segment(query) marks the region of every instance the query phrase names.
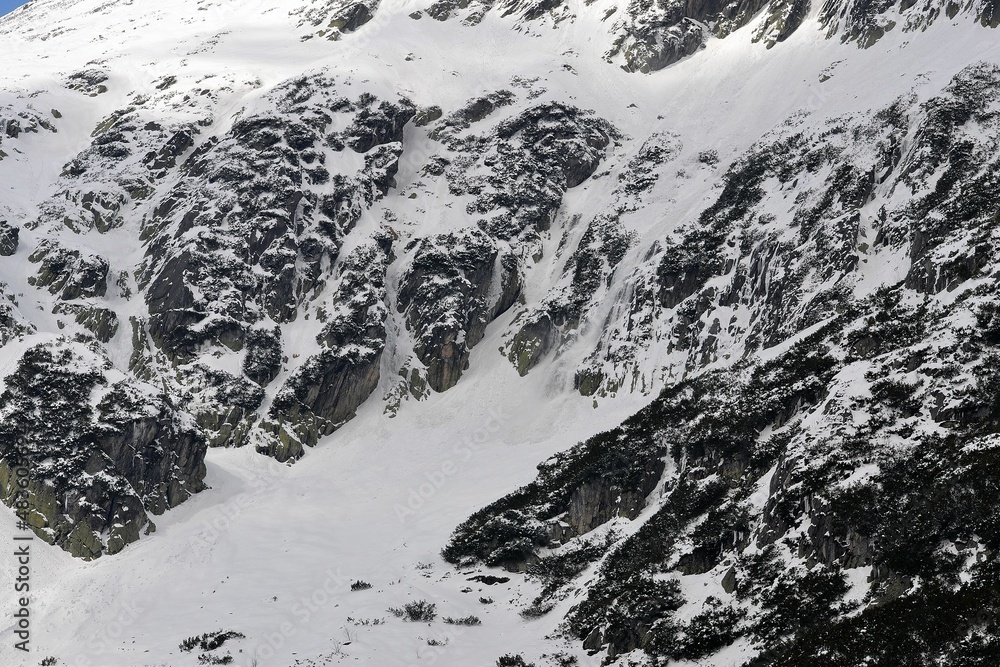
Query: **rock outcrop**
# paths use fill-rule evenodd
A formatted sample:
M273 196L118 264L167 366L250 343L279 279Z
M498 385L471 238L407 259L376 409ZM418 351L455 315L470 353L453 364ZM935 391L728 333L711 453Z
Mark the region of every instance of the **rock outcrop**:
M6 387L0 399L0 490L6 503L18 506L27 525L41 538L87 560L117 552L156 528L149 518L177 505L204 488L206 443L198 430L191 427L190 418L178 412L153 388L124 377L117 377L98 347L63 339L29 348L21 358L16 370L5 378Z
M425 366L427 383L436 391L444 391L455 385L468 366L471 349L483 338L487 325L513 305L520 293L521 279L516 257L484 232L474 229L470 231L422 239L414 252L412 262L402 277L398 295L398 309L406 314L407 325L416 339L414 353Z
M999 545L992 535L998 493L990 472L996 464L996 240L996 121L1000 87L997 67L978 63L962 69L941 92L921 104L906 96L866 117L833 119L823 136L792 130L758 143L730 167L717 196L692 225L653 245L630 293L629 312L647 315L654 326L619 325L577 377L583 393L615 393L636 371L621 342L670 334L668 349L684 356L685 379L669 383L652 403L623 424L539 465L538 479L470 516L455 532L442 555L457 565L483 564L532 573L545 584L526 614L545 614L570 592L587 565L598 563L566 618L568 630L588 649L606 651L608 660L639 650L651 661L709 660L734 643L757 648L753 667L806 663L816 655L843 655L843 665L876 657L876 664L924 664L987 655L996 644L988 631L967 633L949 626L931 640L924 633L943 605L964 619L997 607L981 577L993 577ZM537 349L551 346L553 323L539 315L515 337L515 360L530 366ZM897 267L880 288L861 298L851 287L890 262ZM715 579L723 594L700 597L685 578ZM895 624L896 634L874 647L870 639ZM614 534L621 521L639 518L622 539Z
M301 457L305 446L315 446L319 438L329 434L353 416L357 409L377 387L380 375L380 363L386 340L385 320L387 316L385 274L391 250L391 238L384 232L358 247L343 260L332 299L324 306L327 320L317 339L322 351L311 356L286 380L269 408L268 416L261 426L263 433L274 435L258 445L258 449L282 461Z

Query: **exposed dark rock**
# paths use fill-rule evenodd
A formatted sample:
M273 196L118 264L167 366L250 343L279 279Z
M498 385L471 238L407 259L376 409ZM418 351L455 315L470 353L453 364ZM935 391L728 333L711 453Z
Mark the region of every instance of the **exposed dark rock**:
M373 18L373 15L369 7L361 3L355 3L347 8L334 18L331 21L329 25L338 29L343 33L347 33L354 32Z
M277 327L272 330L256 329L247 332L246 339L246 355L243 362L243 372L248 378L261 386L265 386L276 378L282 367L281 329Z
M980 3L977 17L981 25L995 29L1000 27L1000 4L995 0L985 0ZM954 18L951 9L952 5L949 5L949 18Z
M181 130L175 133L159 151L147 155L144 161L151 171L163 173L163 171L175 167L180 156L193 146L194 140L189 132Z
M196 420L211 447L243 445L257 420L257 411L264 399L264 391L255 383L243 376L232 374L197 363L180 371L181 379L190 389L192 409Z
M12 256L17 252L19 239L19 228L11 225L6 220L0 220L0 256Z
M119 323L117 315L110 309L71 303L57 303L54 309L54 314L65 314L73 317L74 321L82 326L91 333L101 342L105 343L111 340L118 331Z
M310 25L318 30L304 39L316 36L335 41L346 35L354 32L369 22L373 17L379 6L379 0L366 0L359 2L352 0L331 0L331 1L296 7L289 13L301 17L299 26Z
M356 248L343 262L337 289L329 308L333 314L318 338L323 350L306 361L290 376L276 396L261 427L265 438L257 448L282 461L301 457L306 446L315 446L320 437L328 435L354 415L357 409L375 389L379 381L381 356L385 345L386 296L384 278L389 252L376 238Z
M397 105L383 100L376 106L373 102L359 109L351 126L345 132L345 143L353 150L360 153L365 153L375 146L395 142L401 142L403 127L416 115L416 108L408 100L402 99Z
M675 23L668 21L655 21L647 25L632 27L618 39L608 55L609 59L621 55L624 61L623 68L630 72L650 73L664 68L694 54L704 44L705 32L702 24L684 16Z
M202 338L191 328L205 319L206 314L197 310L193 292L185 284L187 277L196 270L193 257L188 253L184 253L167 261L145 294L149 311L149 334L159 347L171 359L186 360L193 358L196 349Z
M420 127L428 125L441 118L443 114L442 109L437 105L419 109L415 115L413 121L416 126Z
M514 322L520 326L507 348L507 356L523 376L540 361L544 355L556 347L567 333L577 328L590 303L603 287L607 287L616 268L632 243L632 239L616 217L597 216L587 227L565 267L565 277L562 288L535 309L527 311Z
M104 71L95 69L90 69L71 74L68 78L67 85L68 89L76 90L92 97L108 92L108 88L105 84L109 78L108 74Z
M465 106L450 114L432 131L431 136L436 139L447 139L455 136L457 132L468 128L473 124L483 120L499 108L511 105L516 99L512 92L505 90L501 90L470 100ZM440 118L440 108L436 113Z
M66 248L44 239L28 259L32 262L40 264L37 274L29 278L29 283L40 288L47 288L49 292L66 301L82 298L105 296L107 289L107 282L109 267L107 260L97 255L85 255L78 250Z
M15 372L6 378L6 388L0 399L0 488L5 502L22 510L24 518L39 537L87 560L118 551L140 538L140 529L152 530L149 514L161 514L203 488L205 443L198 433L187 428L181 415L149 387L127 380L109 385L104 373L111 365L93 349L66 340L32 347L22 357ZM17 479L26 473L27 491L19 497ZM99 392L96 404L90 401L95 392Z
M16 299L9 295L7 285L0 283L0 346L6 345L13 340L34 332L37 328L18 311Z
M469 140L475 154L471 158L489 169L488 175L468 177L470 156L464 156L446 169L450 189L454 194L473 193L477 198L467 208L469 215L484 216L477 224L494 238L510 239L525 233L529 237L549 228L567 189L578 186L593 174L604 157L605 150L618 133L609 123L575 107L559 104L547 104L533 107L500 123L489 136ZM452 148L465 148L465 143L457 143Z
M808 15L812 0L771 0L766 9L766 18L754 34L754 40L764 42L768 49L787 39L797 30Z
M540 313L522 325L512 339L508 349L507 355L521 376L525 375L550 351L554 348L559 339L559 332L551 318L547 313Z
M457 383L463 371L467 369L470 351L482 338L489 323L512 306L520 293L521 279L516 259L512 254L503 254L495 241L480 230L475 229L422 239L414 254L412 263L401 280L397 305L400 312L406 312L407 325L417 339L414 352L427 367L427 382L436 391L445 391ZM492 293L499 294L494 303L489 299Z

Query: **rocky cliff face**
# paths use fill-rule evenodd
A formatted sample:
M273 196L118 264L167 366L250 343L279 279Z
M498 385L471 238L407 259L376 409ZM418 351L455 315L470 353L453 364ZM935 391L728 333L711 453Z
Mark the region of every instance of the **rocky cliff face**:
M629 0L606 7L600 20L607 24L605 39L611 43L603 55L608 62L616 63L628 72L652 73L695 54L712 37L723 38L754 22L753 40L770 48L784 41L801 28L815 6L807 0L740 0L728 2L716 0ZM925 30L944 14L948 20L961 15L989 27L1000 26L1000 11L992 0L964 3L930 0L924 3L905 1L900 3L859 0L855 2L830 0L816 4L818 19L827 36L868 49L893 29L909 32ZM580 20L583 12L562 1L522 2L517 1L458 3L448 0L439 0L427 12L438 21L460 16L464 25L478 25L488 13L516 17L516 28L528 30L534 24L558 24Z
M132 3L38 0L0 24L0 37L54 57L0 88L0 172L17 187L0 195L0 494L14 506L18 471L28 471L27 522L41 538L85 559L118 552L155 528L152 519L207 487L205 458L225 446L303 466L352 419L387 420L457 396L477 374L560 401L628 405L634 416L540 463L536 479L470 515L444 546L443 558L460 567L501 567L539 585L526 617L553 615L574 643L614 664L733 663L737 649L745 665L874 664L987 664L996 651L997 507L998 211L1000 207L1000 69L986 47L1000 16L994 2L621 1L301 2L232 14L227 4L207 1L194 18L171 3L153 18L138 15ZM166 18L181 26L164 65L154 67L131 31L150 37ZM80 7L116 13L132 30L79 39L92 25Z
M455 385L469 365L469 352L483 337L487 325L511 307L520 293L520 279L516 257L508 252L501 256L499 245L491 237L477 229L460 235L452 234L423 239L413 256L412 264L402 276L397 307L406 314L407 325L415 338L414 352L419 360L427 366L427 383L435 391L444 391Z
M98 345L64 338L26 348L0 397L0 445L3 457L0 467L0 487L5 501L25 503L26 523L43 539L87 560L120 551L125 545L156 529L149 516L161 514L204 488L206 444L202 433L157 390L113 371Z
M976 660L997 648L988 625L922 634L943 607L966 619L990 609L997 546L991 509L999 499L991 472L995 456L994 338L991 332L996 268L994 216L999 204L993 186L1000 69L980 64L962 70L941 93L920 104L904 98L864 119L837 118L820 137L792 129L760 143L730 168L719 198L700 215L698 225L664 248L648 294L651 312L673 312L671 339L691 369L717 362L719 351L771 349L767 363L746 358L728 369L703 372L664 390L653 403L615 431L604 433L541 465L538 480L479 512L459 527L443 555L463 566L477 562L536 573L546 584L532 611L543 614L568 595L576 575L597 562L583 599L568 612L568 630L589 647L614 657L640 649L651 660L704 660L735 642L763 642L767 647L752 665L812 664L811 655L836 655L835 664ZM899 282L862 300L853 296L865 264L896 259ZM703 599L683 583L687 576L719 588L719 596ZM789 198L787 187L796 193L779 229L770 203ZM642 528L620 539L611 528L642 514ZM892 622L894 631L873 641Z
M335 428L354 416L355 411L378 386L381 356L386 342L386 294L383 276L388 262L392 239L383 233L355 249L345 258L340 270L339 281L328 307L317 314L325 323L316 340L321 349L302 364L284 383L270 406L267 420L262 423L262 430L278 437L263 439L257 448L281 460L301 457L304 445L314 446L320 437L332 433ZM274 340L272 354L277 357L281 349L280 341Z

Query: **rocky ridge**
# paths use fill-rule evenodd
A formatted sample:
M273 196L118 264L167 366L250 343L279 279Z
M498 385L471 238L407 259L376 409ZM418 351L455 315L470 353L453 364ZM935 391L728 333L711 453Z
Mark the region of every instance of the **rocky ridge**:
M593 564L583 600L569 609L565 629L593 650L605 650L609 659L639 650L650 662L706 659L737 641L766 647L752 665L811 664L810 655L834 656L832 664L905 659L916 665L945 660L979 661L997 649L994 624L943 628L928 638L922 634L942 607L969 619L991 607L996 556L992 511L998 497L991 474L996 448L992 321L996 266L994 177L1000 69L980 63L961 71L941 94L919 104L904 98L864 119L833 120L820 141L791 127L757 146L731 168L719 199L700 216L701 226L667 248L655 274L660 290L648 289L653 307L692 313L674 324L677 342L693 334L700 346L681 345L691 370L713 363L715 349L772 350L763 362L748 354L728 368L692 373L622 425L540 465L537 480L475 514L457 530L443 556L464 567L477 562L527 572L547 584L527 613L546 614L574 590L576 577ZM898 282L860 300L852 287L865 263L879 261L879 255L903 258ZM787 198L785 183L795 186L795 201L777 235L767 202ZM689 597L687 577L712 583L712 597ZM614 528L643 516L641 528L618 538ZM733 330L739 308L751 309L750 327ZM878 634L893 617L892 636Z
M456 530L442 555L458 567L504 568L539 585L525 617L559 615L564 635L612 664L724 661L735 646L751 665L858 664L988 663L996 647L996 469L997 217L1000 70L993 62L938 63L877 105L828 99L829 105L742 119L746 135L731 149L677 116L679 107L640 90L729 40L766 59L810 28L840 60L824 61L816 87L842 76L843 62L960 21L984 32L997 26L991 4L752 3L455 3L438 0L400 18L392 3L314 3L262 13L262 24L285 25L309 59L257 75L254 67L200 71L185 64L240 40L225 30L181 44L177 72L120 69L113 52L52 77L52 90L11 89L0 102L0 168L36 174L43 184L0 201L0 342L6 355L0 407L0 492L14 505L17 469L29 470L28 523L38 536L84 559L117 553L155 528L152 519L205 488L208 447L245 447L286 464L303 459L361 412L387 419L462 386L488 356L508 373L601 403L635 397L636 415L540 464L536 480L476 512ZM372 57L367 39L389 21L542 40L542 28L572 37L547 49L549 72L487 75L467 86L378 76L382 58L403 69L431 56L402 39ZM37 2L0 24L0 35L31 21L25 42L57 42L72 31L72 2ZM606 78L589 88L567 86L596 72ZM596 20L603 26L595 47L582 29ZM940 623L942 607L962 622Z

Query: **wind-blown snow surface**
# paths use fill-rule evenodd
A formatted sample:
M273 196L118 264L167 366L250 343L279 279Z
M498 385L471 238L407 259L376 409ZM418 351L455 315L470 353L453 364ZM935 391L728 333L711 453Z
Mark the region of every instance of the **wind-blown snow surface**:
M501 654L518 652L537 661L543 653L567 650L589 666L602 660L544 637L556 629L559 613L528 622L516 610L536 594L529 581L487 586L446 565L438 554L454 527L471 512L532 479L537 462L617 423L649 401L646 393L594 400L573 393L573 374L601 327L582 330L580 344L522 378L497 351L514 312L491 324L458 388L404 404L391 419L378 399L363 404L354 420L325 439L299 465L284 466L247 448L208 450L208 489L157 519L157 530L116 555L85 563L35 541L32 552L32 654L13 651L10 594L2 606L0 664L35 665L44 655L58 655L61 665L195 665L196 657L177 648L188 637L224 628L247 636L226 644L239 665L273 666L354 663L378 665L491 665ZM370 23L337 41L299 39L310 32L283 5L253 1L145 2L35 1L0 22L0 107L62 110L57 132L30 135L0 163L0 216L19 223L36 218L66 162L90 144L93 127L136 92L150 94L161 77L175 75L188 90L209 75L227 81L207 110L216 129L231 125L234 112L259 103L258 93L294 76L327 68L350 79L356 89L397 90L418 104L454 110L478 94L509 87L513 76L532 81L538 99L571 102L613 122L625 137L623 153L656 131L680 136L682 148L656 190L656 199L623 221L642 240L663 237L704 210L727 163L799 110L818 128L824 118L881 108L907 92L924 99L938 93L966 63L1000 60L996 34L967 20L940 20L923 32L892 32L867 50L822 38L815 17L773 50L750 41L756 22L678 64L649 76L631 75L604 61L606 0L576 7L577 21L516 32L507 19L492 18L472 27L409 17L422 3L387 0ZM403 159L395 187L380 204L427 235L463 224L461 209L437 205L431 192L407 198L422 156ZM0 279L24 297L19 309L45 337L59 332L47 294L28 286L28 255L48 229L22 230L21 250L0 262ZM86 238L90 250L128 267L141 260L142 248L134 225ZM479 615L482 627L405 623L385 610L415 599L430 599L444 616ZM607 200L616 179L592 179L570 191L559 213L561 224ZM87 98L63 87L64 76L96 62L112 73L105 94ZM865 293L903 278L890 256L863 267L856 289ZM559 267L549 260L529 269L526 298L531 304L559 279ZM106 346L113 364L127 371L131 343L125 331ZM646 361L655 389L674 360L654 349ZM649 242L634 245L609 290L618 290ZM314 338L306 320L289 327L286 342ZM0 524L0 544L12 545L14 514ZM13 370L16 349L0 350L3 376ZM395 367L384 374L373 399L392 389ZM15 560L0 558L0 581L11 581ZM698 153L718 150L719 166L698 163ZM123 301L114 306L123 323L137 306ZM359 229L377 227L380 208L361 219ZM543 240L550 259L561 235L555 230ZM351 592L349 584L359 578L374 584L371 590ZM187 120L203 110L177 108L176 121ZM723 654L718 664L739 664L744 656Z

